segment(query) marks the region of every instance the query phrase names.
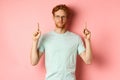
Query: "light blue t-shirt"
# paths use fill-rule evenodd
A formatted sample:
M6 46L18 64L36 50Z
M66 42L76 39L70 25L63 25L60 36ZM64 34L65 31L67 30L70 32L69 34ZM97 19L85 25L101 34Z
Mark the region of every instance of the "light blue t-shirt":
M79 54L83 52L84 50L85 52L85 49L82 41L80 37L80 36L69 31L64 32L66 33L61 34L54 32L56 31L52 31L50 32L49 32L43 35L39 40L39 45L38 43L39 50L40 52L44 52L45 54L45 59L46 75L46 80L76 80L75 73L76 67L76 63L77 53L79 53Z

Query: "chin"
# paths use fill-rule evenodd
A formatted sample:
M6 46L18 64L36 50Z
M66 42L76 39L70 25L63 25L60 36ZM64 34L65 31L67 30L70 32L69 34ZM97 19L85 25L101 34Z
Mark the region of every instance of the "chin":
M57 28L64 28L66 26L64 25L56 25Z
M58 26L58 25L55 27L60 28L64 28L64 26Z

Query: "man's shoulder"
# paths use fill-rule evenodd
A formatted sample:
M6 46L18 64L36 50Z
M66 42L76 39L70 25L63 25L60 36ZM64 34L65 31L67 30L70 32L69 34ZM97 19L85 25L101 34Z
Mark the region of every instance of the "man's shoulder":
M73 32L69 31L70 35L71 36L73 36L71 37L78 40L82 40L82 36L81 35L76 33L77 32Z
M41 35L43 36L47 36L51 34L52 32L53 31L48 31L50 32L47 32Z
M74 32L70 31L69 32L69 33L71 36L80 37L80 35Z

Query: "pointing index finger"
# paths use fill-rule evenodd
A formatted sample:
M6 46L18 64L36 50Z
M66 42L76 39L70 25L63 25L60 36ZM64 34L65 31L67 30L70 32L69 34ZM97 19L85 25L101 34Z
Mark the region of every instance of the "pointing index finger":
M38 29L37 29L39 32L39 23L37 23Z
M84 29L87 29L87 22L86 20L84 27Z
M87 22L85 22L83 32L86 36L87 33L85 32L88 31L87 28Z

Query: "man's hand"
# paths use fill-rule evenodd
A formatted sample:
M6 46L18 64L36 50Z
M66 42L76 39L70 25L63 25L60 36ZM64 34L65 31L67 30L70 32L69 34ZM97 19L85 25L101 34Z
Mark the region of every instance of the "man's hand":
M86 50L82 53L80 55L83 60L86 64L91 64L92 62L92 56L91 43L90 39L91 35L91 33L87 28L87 23L85 23L83 32L85 44Z
M39 24L38 22L38 27L37 31L33 33L33 37L32 37L34 41L38 41L38 40L41 35L41 33L39 29Z
M87 28L87 23L85 23L83 32L84 36L84 38L90 40L91 34L91 33Z
M38 22L38 27L36 32L34 32L32 37L33 39L33 41L31 51L30 57L31 63L33 66L37 64L38 64L40 58L42 54L39 52L38 47L38 42L39 38L41 35L41 33L39 29L39 24Z

